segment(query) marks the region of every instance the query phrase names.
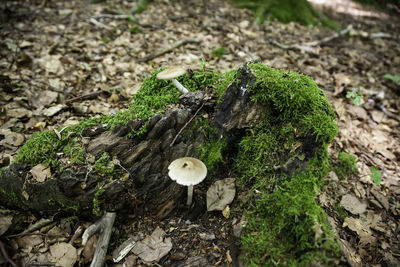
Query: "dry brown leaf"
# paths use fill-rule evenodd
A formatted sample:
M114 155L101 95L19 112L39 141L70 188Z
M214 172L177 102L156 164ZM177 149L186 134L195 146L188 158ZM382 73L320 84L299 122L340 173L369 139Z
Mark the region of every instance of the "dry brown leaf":
M350 194L347 194L343 196L341 202L340 200L340 205L353 214L357 215L360 214L364 213L366 211L367 205L366 203L361 201L356 197Z
M44 164L39 164L35 166L29 171L32 173L34 179L38 182L43 182L47 179L51 177L51 174L50 167Z
M77 260L77 250L75 247L68 243L57 243L51 246L50 247L50 251L49 260L53 261L54 262L59 266L66 267L73 267Z
M154 262L158 262L161 258L168 254L171 249L172 249L172 245L171 238L164 238L166 234L161 228L157 227L151 235L140 241L136 243L136 244L132 250L133 253L138 256L144 261L148 263Z

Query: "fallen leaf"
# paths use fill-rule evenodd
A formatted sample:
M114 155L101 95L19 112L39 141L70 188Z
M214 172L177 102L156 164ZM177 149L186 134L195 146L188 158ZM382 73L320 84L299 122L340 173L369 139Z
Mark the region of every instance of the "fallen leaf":
M346 217L343 224L343 227L347 227L351 230L357 233L357 234L360 238L369 236L373 233L372 232L367 222L363 221L363 220L351 217Z
M29 171L32 173L34 179L38 182L43 182L50 177L51 177L51 174L50 167L44 164L39 164L35 166Z
M207 192L207 211L222 210L228 205L232 202L235 196L235 178L227 178L225 179L216 181L215 183L211 185Z
M52 91L48 90L44 90L42 91L41 91L37 94L33 94L30 100L33 107L38 108L42 106L47 106L51 104L57 100L58 94L59 93Z
M25 139L23 134L13 132L8 129L6 130L2 130L0 131L0 135L4 135L6 137L2 140L1 140L0 144L6 144L8 145L17 147L22 145L23 144Z
M46 117L50 117L54 115L60 111L64 108L64 105L60 104L53 106L43 110L43 115L48 116Z
M154 262L158 262L161 258L168 254L171 249L172 249L172 245L171 238L163 238L166 234L165 231L158 227L157 227L151 235L140 241L136 243L136 244L132 250L133 253L138 256L144 261L148 263Z
M77 251L75 247L68 243L57 243L51 246L50 245L50 250L49 261L53 261L57 264L56 265L65 267L74 266L74 265L77 260Z
M30 110L20 107L22 108L18 108L7 110L7 114L9 117L16 118L30 117L32 116L32 112Z
M350 194L347 194L343 196L341 201L340 204L342 206L351 213L356 215L364 213L366 211L367 205L366 203L362 202L356 197Z
M5 210L0 210L0 236L4 234L12 224L12 220L14 216L9 212L11 211Z
M227 220L230 216L230 209L229 205L225 205L227 206L222 210L222 214Z
M98 235L93 235L93 236L89 238L85 245L82 253L83 257L83 261L86 263L92 261L96 248L96 244L98 243L98 239L99 239Z

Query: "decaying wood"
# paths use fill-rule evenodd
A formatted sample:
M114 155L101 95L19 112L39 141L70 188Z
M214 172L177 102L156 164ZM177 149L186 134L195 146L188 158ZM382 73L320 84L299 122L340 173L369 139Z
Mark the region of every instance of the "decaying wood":
M207 140L203 132L191 128L193 117L207 117L210 123L216 130L218 138L224 136L231 140L240 140L243 136L244 130L259 125L268 107L252 102L246 86L251 86L255 78L246 66L240 69L240 80L229 85L219 103L211 96L203 92L192 92L182 95L179 99L179 108L165 110L162 116L156 115L148 120L138 119L119 126L112 130L107 130L104 124L84 130L80 136L85 142L81 144L88 156L98 159L106 151L113 159L115 169L123 174L120 179L112 179L94 170L90 163L80 165L80 167L66 165L63 169L56 168L51 177L42 182L35 181L30 171L31 167L24 163L18 163L5 168L0 173L0 187L6 192L12 192L7 195L0 192L0 202L7 207L39 213L52 214L60 211L84 217L93 217L94 199L98 202L103 211L123 213L133 213L146 212L161 218L165 218L182 203L185 187L177 184L168 177L168 165L175 159L186 156L199 157L201 147ZM278 167L277 172L290 172L305 165L303 161L297 159ZM319 145L311 134L308 140L302 140L302 146L311 146L302 150L312 153ZM128 134L139 130L146 123L146 133L133 138L128 138ZM233 150L237 143L228 141L227 151ZM180 134L184 128L185 134ZM96 194L101 188L101 194Z

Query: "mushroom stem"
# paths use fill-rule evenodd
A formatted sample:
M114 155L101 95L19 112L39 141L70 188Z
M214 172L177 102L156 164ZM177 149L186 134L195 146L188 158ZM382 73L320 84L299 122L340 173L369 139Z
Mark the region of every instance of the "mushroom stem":
M189 92L184 86L175 79L172 79L173 84L174 84L181 93L185 94Z
M193 185L189 185L191 186L188 186L188 193L187 202L187 206L190 206L192 204L193 192Z

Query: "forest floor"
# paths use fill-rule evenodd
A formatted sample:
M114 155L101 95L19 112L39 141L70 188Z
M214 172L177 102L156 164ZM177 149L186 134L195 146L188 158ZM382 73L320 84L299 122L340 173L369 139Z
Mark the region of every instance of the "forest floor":
M113 114L128 107L132 97L145 77L162 66L181 65L191 69L200 69L203 58L207 67L223 72L242 66L247 61L258 60L269 66L286 69L310 75L324 91L336 111L339 131L329 150L331 163L336 164L339 152L351 153L357 157L358 174L340 180L333 171L326 179L326 190L319 195L319 202L326 212L342 247L343 257L339 264L355 266L400 266L400 84L383 77L387 74L400 75L400 13L396 9L380 11L346 0L310 1L321 11L340 23L347 32L337 38L324 39L337 33L328 28L308 27L293 23L266 22L260 25L254 23L252 12L236 8L226 1L179 1L153 0L145 11L134 16L134 21L118 15L110 15L109 10L128 12L137 1L107 1L92 5L87 1L33 1L5 1L0 7L0 167L8 166L13 160L19 148L33 132L56 129L74 123L86 117ZM165 231L165 242L169 241L173 244L167 255L157 259L156 266L182 266L237 265L239 248L230 235L244 222L238 214L232 214L227 218L220 213L207 213L192 221L178 212L159 222L150 217L141 217L119 226L113 233L111 248L131 236L139 240L154 233L157 227ZM48 220L40 229L40 233L9 235L8 231L12 219L18 217L18 212L2 209L0 219L1 240L11 258L24 266L59 264L63 266L84 265L92 260L94 247L90 245L82 247L80 238L71 238L77 230L90 224L71 217L65 218L57 216L46 218L25 214L26 225ZM131 253L117 265L132 266L143 264L143 258ZM382 175L379 187L371 178L372 167L379 169L372 177ZM156 54L184 40L189 41L161 55ZM7 261L2 252L0 264ZM354 92L353 98L347 98L348 92ZM306 44L317 40L315 45Z

